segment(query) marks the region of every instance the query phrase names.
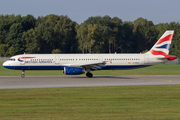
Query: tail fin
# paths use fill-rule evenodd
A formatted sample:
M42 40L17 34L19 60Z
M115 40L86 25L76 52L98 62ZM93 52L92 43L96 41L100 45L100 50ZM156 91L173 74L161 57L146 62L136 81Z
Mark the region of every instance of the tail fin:
M158 55L162 55L169 60L177 59L175 58L177 57L173 55L169 55L170 46L171 44L174 32L174 30L167 30L155 44L150 50L147 54Z

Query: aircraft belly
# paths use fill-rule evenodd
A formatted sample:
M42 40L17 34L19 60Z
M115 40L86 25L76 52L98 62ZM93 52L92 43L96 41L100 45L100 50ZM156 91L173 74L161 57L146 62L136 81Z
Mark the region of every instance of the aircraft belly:
M9 69L22 70L63 70L65 66L4 66Z

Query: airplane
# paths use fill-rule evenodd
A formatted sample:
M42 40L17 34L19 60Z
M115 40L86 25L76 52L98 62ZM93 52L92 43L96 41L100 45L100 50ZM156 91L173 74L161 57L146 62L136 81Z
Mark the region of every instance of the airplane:
M75 75L84 74L86 71L86 75L89 79L90 78L94 77L91 71L100 70L116 70L133 69L145 67L150 66L157 64L162 63L176 59L176 56L172 55L169 55L169 51L172 40L172 39L174 32L173 30L167 30L147 53L141 54L116 54L118 53L110 54L25 54L17 55L12 57L8 60L3 63L3 67L10 69L17 70L22 70L22 73L21 78L25 77L25 70L63 70L64 75Z

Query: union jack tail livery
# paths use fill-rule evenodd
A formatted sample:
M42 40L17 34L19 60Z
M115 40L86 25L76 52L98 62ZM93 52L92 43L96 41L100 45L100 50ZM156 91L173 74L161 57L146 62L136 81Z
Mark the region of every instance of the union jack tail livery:
M165 56L161 59L165 58L166 59L167 57L167 60L171 60L176 59L176 56L172 55L169 55L169 52L173 36L174 32L174 30L167 30L156 43L150 50L148 53L145 54L157 55L156 56L158 55Z

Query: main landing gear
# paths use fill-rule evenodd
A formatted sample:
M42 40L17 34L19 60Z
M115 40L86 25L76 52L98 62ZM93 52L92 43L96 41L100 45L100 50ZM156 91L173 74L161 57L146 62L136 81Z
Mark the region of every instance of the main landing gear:
M25 74L25 70L22 70L22 74L21 77L24 78L25 77L24 72Z
M93 74L89 72L87 72L86 75L88 78L92 78L93 76Z

